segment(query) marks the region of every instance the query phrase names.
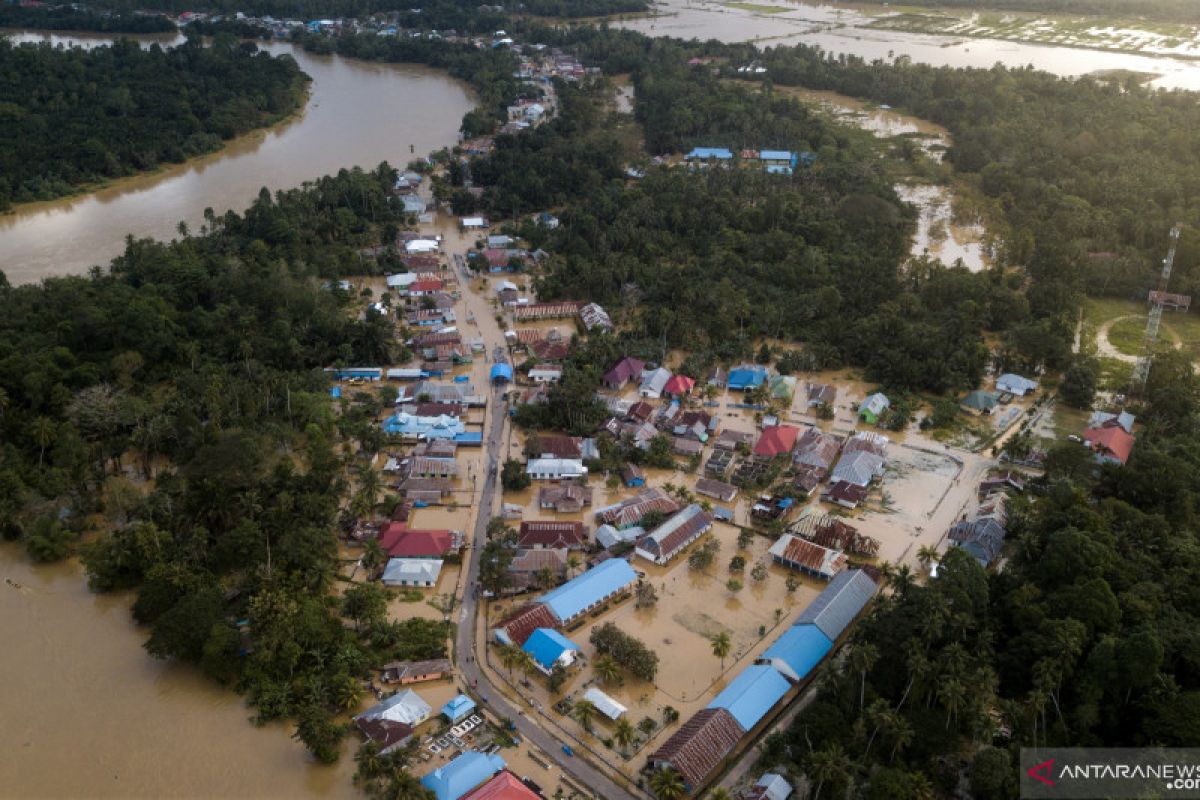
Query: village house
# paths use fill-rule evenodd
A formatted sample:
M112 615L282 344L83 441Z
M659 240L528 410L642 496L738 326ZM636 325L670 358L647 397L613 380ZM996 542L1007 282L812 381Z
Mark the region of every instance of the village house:
M528 376L531 381L535 383L546 384L558 383L561 379L563 370L561 365L543 363L535 366L529 370Z
M402 661L390 662L384 665L381 671L381 681L388 684L406 684L430 681L450 677L452 673L452 665L448 659L435 659L419 661Z
M406 522L390 522L380 534L379 546L393 558L430 559L441 559L462 547L462 537L460 533L444 529L411 529Z
M429 719L432 713L432 708L418 693L411 689L405 689L352 718L357 722L361 720L385 720L404 723L414 729L422 723Z
M450 496L454 490L453 482L447 479L439 478L407 478L396 487L406 500L413 502L437 503L442 499Z
M543 575L548 574L553 577L555 585L566 576L569 551L565 548L553 548L551 549L526 549L517 551L508 568L510 579L508 590L524 591L539 585Z
M682 777L686 792L692 793L700 789L713 771L734 749L745 732L726 708L707 708L698 712L679 727L649 758L649 764L654 770L672 769Z
M645 472L637 465L626 461L621 470L622 483L629 488L637 488L645 486Z
M526 472L532 480L566 480L586 477L588 470L581 460L575 459L545 458L532 458L527 462Z
M662 395L675 399L680 399L689 395L692 391L695 385L695 380L685 375L677 374L672 376L667 380L662 389Z
M877 392L867 397L860 405L858 411L858 417L870 425L877 425L882 417L890 406L890 401L885 395Z
M673 514L681 508L678 503L659 488L648 488L631 498L627 498L614 504L596 510L595 515L597 521L611 525L620 530L639 524L644 517L652 511L668 514Z
M790 453L795 444L800 431L795 426L787 425L778 425L765 428L753 448L753 454L768 459Z
M640 397L648 399L659 399L662 395L664 388L672 377L672 373L664 367L660 367L648 372L643 373L638 392Z
M952 546L959 547L976 559L982 567L987 568L1001 552L1006 533L1007 517L1007 495L997 494L988 498L976 512L973 519L969 520L965 518L957 522L950 529L946 537Z
M1083 441L1095 452L1095 458L1097 462L1103 464L1107 463L1121 465L1126 464L1131 454L1136 439L1117 424L1109 427L1089 428L1082 434Z
M551 433L532 434L526 442L526 452L546 458L580 459L584 457L583 446L583 440L579 437L574 437L563 434Z
M1136 416L1125 411L1114 413L1102 411L1094 411L1088 422L1088 428L1104 428L1119 427L1128 434L1132 434Z
M354 724L363 736L376 744L380 755L386 755L406 745L411 741L414 731L413 727L403 722L381 718L374 719L362 718L355 718Z
M726 429L717 436L713 443L714 448L722 450L736 451L741 445L749 449L755 442L755 433Z
M381 580L386 586L431 588L436 586L444 561L421 556L420 558L391 558L386 565Z
M558 513L577 513L592 504L593 490L591 486L583 486L573 483L564 483L558 485L542 487L538 489L538 507L544 510L553 510Z
M580 550L585 546L589 535L588 529L582 522L572 521L526 521L521 523L518 534L517 547L525 549L557 549Z
M614 326L609 315L602 307L595 303L589 303L579 308L579 323L585 332L590 332L594 330L599 330L603 332L611 332Z
M855 509L860 504L865 501L869 493L869 487L855 484L843 480L831 481L821 496L822 501L831 503L849 509Z
M785 534L771 546L769 552L777 564L810 576L829 581L846 567L848 559L844 554L818 545L791 534Z
M553 627L559 624L557 619L548 607L539 601L522 607L516 610L497 625L493 630L493 636L498 643L505 645L514 645L519 647L525 643L534 630L545 627Z
M667 563L685 548L711 528L712 518L697 504L691 504L671 517L639 542L635 550L636 555L661 566Z
M980 390L976 390L969 393L959 400L959 406L962 411L975 416L990 415L995 408L1000 404L1000 398L997 394Z
M749 364L745 364L730 370L726 384L729 390L736 391L749 392L761 386L766 382L768 374L765 367Z
M682 436L673 436L671 440L671 451L673 455L690 458L700 456L703 451L703 443L693 438Z
M735 499L738 493L738 487L731 484L720 481L707 478L701 478L697 480L696 489L697 494L709 497L727 503Z
M774 773L763 773L752 786L744 790L739 796L739 800L787 800L793 790L791 785L781 775Z
M535 792L508 770L504 769L495 775L492 779L463 796L460 800L543 800L542 796Z
M1036 391L1038 387L1037 382L1016 374L1011 373L1007 373L997 377L995 385L998 392L1005 393L1018 397L1022 397Z
M487 781L507 765L499 755L473 751L467 751L450 762L433 770L421 779L421 784L432 793L437 800L459 800L471 790Z
M555 667L566 668L573 664L576 656L580 651L580 647L552 628L547 627L535 629L520 649L531 656L536 666L545 674L549 675Z
M640 380L644 365L642 361L627 356L618 361L602 378L602 382L605 387L613 391L620 391L632 380Z

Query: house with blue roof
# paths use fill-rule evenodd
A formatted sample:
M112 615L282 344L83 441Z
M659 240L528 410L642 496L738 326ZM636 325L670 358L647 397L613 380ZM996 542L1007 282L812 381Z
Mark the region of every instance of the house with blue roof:
M833 643L817 626L810 624L792 626L756 659L755 663L772 667L789 680L793 682L799 682L809 675L832 648Z
M575 655L581 648L553 628L536 628L521 648L532 657L535 663L544 673L549 674L556 666L567 667L574 663Z
M787 693L792 686L787 679L773 667L764 665L751 665L741 672L706 708L712 709L725 708L745 731L750 732Z
M743 365L731 370L727 382L728 389L739 391L750 391L762 385L767 379L767 371L765 367L754 365Z
M695 147L684 158L688 161L705 161L712 160L725 161L732 160L733 154L731 150L727 148L703 147Z
M494 364L490 371L490 380L493 385L512 382L514 377L512 368L508 363L501 362Z
M637 579L637 574L625 559L615 558L604 562L542 596L539 601L548 608L561 625L565 625L609 599L627 590Z
M457 722L465 717L475 710L476 704L472 699L463 694L459 694L442 707L441 712L452 724Z
M457 800L492 777L506 766L506 762L497 754L487 754L477 751L468 751L444 766L434 770L421 779L421 784L435 794L437 800Z
M430 416L421 416L401 412L395 414L383 422L383 429L387 433L411 439L453 439L465 432L465 423L459 418L446 415Z

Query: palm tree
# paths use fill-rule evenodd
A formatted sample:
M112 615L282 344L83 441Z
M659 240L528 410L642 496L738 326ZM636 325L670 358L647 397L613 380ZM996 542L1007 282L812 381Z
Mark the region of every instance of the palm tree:
M591 723L598 711L598 709L592 701L586 699L582 699L576 702L572 710L572 715L586 731L591 732L592 730Z
M947 711L946 728L948 728L952 717L956 717L966 694L965 686L957 677L951 676L942 680L938 687L937 692L938 699Z
M662 713L664 725L673 723L678 720L680 716L679 711L672 706L665 706Z
M536 574L536 582L540 589L548 590L553 587L556 580L553 570L549 567L542 567Z
M633 725L624 717L617 720L614 731L614 739L623 749L627 749L636 739L636 731Z
M385 765L385 758L380 753L380 746L376 741L368 740L356 751L354 758L357 765L357 769L355 777L356 783L360 783L362 779L369 780L381 774Z
M498 655L501 662L508 670L511 678L514 666L518 663L523 652L513 644L502 645L499 649Z
M811 775L817 782L814 799L819 798L824 783L846 775L846 756L840 744L834 742L822 749L812 752L809 758L809 771Z
M722 787L717 787L711 791L708 796L708 800L732 800L732 797L728 791Z
M911 744L914 737L914 731L912 725L902 716L897 714L892 721L889 734L892 744L889 763L893 762L897 754Z
M382 548L376 539L366 541L361 558L361 562L364 569L368 575L373 575L377 569L385 564L388 559L388 554Z
M573 553L568 556L566 564L568 570L568 574L573 576L576 570L577 570L581 567L582 563L579 557Z
M338 707L344 711L350 711L358 706L363 696L363 687L360 681L346 674L335 687L335 700Z
M44 458L44 451L49 444L53 441L55 430L53 421L47 417L39 416L32 421L30 428L30 434L34 441L39 447L39 466L41 466Z
M382 486L382 482L379 474L369 463L361 466L358 471L359 491L368 503L369 509L373 509L377 503Z
M917 552L917 559L924 569L929 570L930 564L938 559L938 552L935 546L929 545L922 545Z
M518 650L516 665L527 679L537 670L537 665L532 656L527 652L523 650Z
M865 682L866 676L878 659L878 649L872 644L864 642L856 645L850 653L850 661L852 670L860 673L860 714L862 711L865 698Z
M615 660L610 656L606 654L599 657L593 664L593 669L598 678L605 683L610 683L619 677L619 666Z
M722 669L724 668L724 658L729 655L732 645L731 638L728 632L723 631L710 638L712 651L714 655L721 659Z
M904 596L915 581L911 568L906 563L897 569L891 580L891 585L894 591Z
M655 773L650 780L650 787L659 800L678 800L685 795L685 788L682 777L679 773L672 768L668 767Z

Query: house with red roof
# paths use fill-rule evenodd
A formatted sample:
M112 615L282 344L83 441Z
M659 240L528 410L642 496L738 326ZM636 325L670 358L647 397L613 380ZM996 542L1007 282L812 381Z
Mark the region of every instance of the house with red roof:
M664 386L662 393L667 396L675 398L680 398L690 394L695 385L695 380L685 375L676 374L671 377Z
M460 800L542 800L541 796L524 784L510 771L506 769L499 771L492 779L463 796Z
M423 558L440 559L455 549L455 535L449 530L442 529L434 530L409 529L405 522L394 522L388 524L380 534L379 541L381 548L394 558Z
M1109 427L1096 427L1088 428L1083 434L1083 439L1095 453L1096 460L1101 463L1112 463L1122 465L1126 464L1134 446L1135 437L1117 425Z
M418 297L431 294L442 291L444 285L441 280L419 280L410 284L406 291L407 295L413 297Z
M797 427L789 425L780 425L765 428L753 448L753 454L767 458L771 458L791 452L798 438L799 431Z

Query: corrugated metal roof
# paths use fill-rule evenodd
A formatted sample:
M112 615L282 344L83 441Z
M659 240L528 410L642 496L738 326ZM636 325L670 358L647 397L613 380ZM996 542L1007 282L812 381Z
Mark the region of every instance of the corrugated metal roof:
M686 722L656 751L650 757L651 762L656 764L669 763L683 778L686 785L692 789L698 788L712 771L734 748L745 732L727 709L710 707L699 711Z
M457 800L507 766L499 755L482 753L477 751L468 751L444 766L434 770L421 779L421 784L434 793L438 800Z
M831 641L835 641L870 601L878 588L874 581L862 570L855 569L842 572L833 578L830 583L796 619L794 626L813 624Z
M577 645L552 628L538 628L530 636L521 649L532 656L536 662L547 669L552 668L558 661L564 652L581 649Z
M759 664L765 664L773 667L791 681L798 682L806 677L832 648L832 642L817 626L810 624L792 626L781 636L755 661Z
M744 670L709 704L708 708L725 708L730 712L741 727L749 732L790 689L790 684L776 669L763 665L751 665Z
M613 594L637 580L637 575L628 562L623 559L611 559L582 574L563 585L542 596L540 600L561 622L571 619L592 605Z

